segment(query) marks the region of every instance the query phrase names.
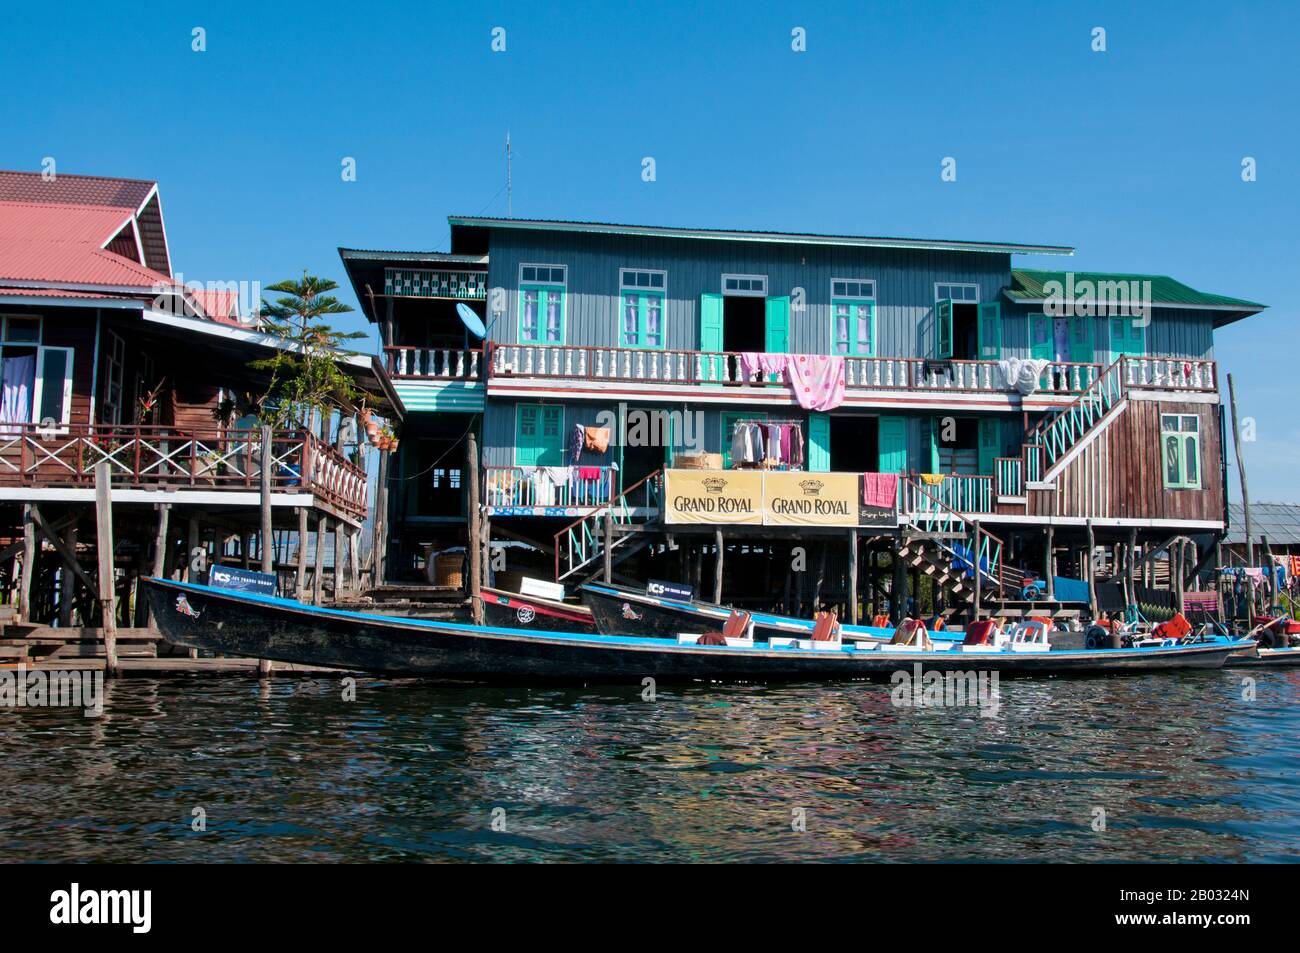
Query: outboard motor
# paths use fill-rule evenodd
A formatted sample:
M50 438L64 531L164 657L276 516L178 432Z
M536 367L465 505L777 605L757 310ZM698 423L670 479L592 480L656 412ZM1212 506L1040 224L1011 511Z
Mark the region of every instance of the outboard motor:
M1117 627L1112 627L1098 623L1093 623L1085 630L1084 647L1091 650L1122 647L1122 639Z

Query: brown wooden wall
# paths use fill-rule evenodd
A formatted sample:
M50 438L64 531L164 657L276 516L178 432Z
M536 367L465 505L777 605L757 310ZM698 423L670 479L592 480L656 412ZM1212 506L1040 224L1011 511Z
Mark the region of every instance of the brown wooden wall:
M88 424L90 417L94 370L95 332L95 313L93 309L52 308L46 311L30 310L26 312L42 316L42 343L47 346L70 347L74 349L71 424L75 426Z
M1029 490L1029 513L1037 516L1224 521L1219 404L1130 399L1126 409L1056 477L1054 490ZM1200 419L1201 489L1165 489L1163 477L1163 461L1160 443L1160 414L1195 414Z

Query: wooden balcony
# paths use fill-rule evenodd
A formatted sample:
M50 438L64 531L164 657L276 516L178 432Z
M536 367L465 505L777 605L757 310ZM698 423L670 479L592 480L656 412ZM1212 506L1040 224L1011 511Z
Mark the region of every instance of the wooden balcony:
M184 430L170 427L100 425L50 429L38 424L5 424L0 424L0 488L93 489L97 464L108 462L113 485L137 489L260 493L262 449L260 431L213 428ZM311 494L320 504L352 519L363 520L367 512L367 482L365 472L307 430L272 430L271 448L271 492Z
M566 515L547 511L595 509L607 505L614 496L616 471L609 467L489 467L484 469L483 500L490 511L516 515Z
M471 350L398 346L384 347L386 369L393 378L413 378L470 381L477 381L480 377L481 350Z
M546 378L593 381L748 386L753 387L785 387L789 386L775 375L746 375L738 352L709 352L602 347L507 344L491 347L490 370L491 378ZM847 389L929 392L970 392L1001 394L1013 391L996 361L939 361L917 358L863 357L846 357L845 377ZM1071 395L1084 391L1102 371L1101 364L1054 362L1043 372L1040 392Z

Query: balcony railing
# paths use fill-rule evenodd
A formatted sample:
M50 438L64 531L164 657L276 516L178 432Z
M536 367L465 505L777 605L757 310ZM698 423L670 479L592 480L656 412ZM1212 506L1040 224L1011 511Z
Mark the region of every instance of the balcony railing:
M604 506L612 499L616 471L609 467L562 466L558 467L489 467L484 469L484 504L492 508L592 508Z
M479 380L481 351L441 348L407 347L384 347L388 373L394 377L440 378L450 380Z
M260 489L262 451L260 431L211 428L189 429L148 426L98 425L51 429L38 424L0 423L0 487L93 487L96 465L107 461L113 485L152 489L193 489L256 492ZM366 473L305 429L275 429L271 437L272 491L309 493L340 512L363 519L367 511Z
M527 377L685 384L709 384L781 387L788 386L777 374L746 373L739 353L558 345L505 344L492 347L489 373L494 377ZM845 370L846 386L851 389L937 391L971 391L1001 393L1013 390L996 361L938 361L916 358L846 357ZM1074 394L1087 388L1101 371L1101 365L1088 363L1053 362L1043 373L1039 389L1051 393Z
M1214 392L1218 391L1216 364L1211 360L1187 360L1183 359L1127 356L1123 358L1122 372L1124 387L1148 387L1156 389Z

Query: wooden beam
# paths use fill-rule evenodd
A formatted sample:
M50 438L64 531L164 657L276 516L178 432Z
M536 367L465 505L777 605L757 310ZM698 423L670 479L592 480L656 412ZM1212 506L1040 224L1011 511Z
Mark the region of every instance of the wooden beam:
M859 623L858 581L858 551L859 547L858 530L856 528L849 531L848 603L849 617L849 623L855 625Z
M819 545L819 550L817 568L814 580L811 609L813 614L821 610L822 592L824 587L827 547L827 543L823 540Z
M1252 520L1247 478L1239 426L1239 422L1233 375L1228 373L1227 378L1230 401L1231 419L1235 453L1238 466L1244 513L1247 567L1255 566Z
M724 554L725 546L723 534L721 528L715 528L715 544L716 554L714 570L713 599L714 604L720 604L722 597L724 566Z
M196 514L190 514L187 520L187 530L185 560L182 576L183 580L189 582L196 581L196 575L195 562L198 557L198 553L202 553L202 565L207 566L208 557L202 541L202 534L200 520Z
M973 537L974 543L971 557L974 579L974 592L973 621L980 621L982 607L982 574L980 568L980 548L979 543L981 532L980 521L976 519L973 523ZM1050 551L1051 527L1048 526L1048 562L1050 568Z
M386 577L386 551L388 539L388 483L390 464L390 453L380 451L377 468L371 564L372 568L372 585L376 587L382 585Z
M1046 586L1046 597L1048 601L1055 601L1053 555L1054 557L1054 528L1050 523L1046 528L1045 580Z
M323 514L318 516L316 526L316 537L312 587L312 603L318 606L323 603L323 570L325 554L325 541L329 531L328 527L329 517Z
M604 517L603 528L603 546L602 550L603 560L603 579L606 584L612 582L613 574L613 560L612 556L613 536L613 522L612 509L607 508Z
M71 626L73 619L73 607L75 592L75 581L78 576L75 572L63 572L60 582L59 620L60 626L66 628ZM63 547L71 555L75 564L77 548L78 524L75 518L63 530ZM89 591L93 592L95 588L86 577L82 582Z
M333 597L336 604L346 594L345 575L345 523L341 520L336 520L334 536L334 565L333 578L334 586Z
M92 591L96 590L96 584L80 566L77 562L75 556L75 549L69 550L64 541L53 527L46 521L37 504L30 504L25 508L29 511L35 529L45 536L61 559L83 583L86 587Z
M102 461L95 466L95 497L98 561L98 588L102 612L102 625L106 656L106 672L112 678L118 674L116 639L117 626L114 575L114 541L111 505L111 478L110 463Z
M1095 540L1093 519L1089 518L1086 523L1087 543L1087 570L1086 579L1088 586L1088 593L1090 614L1094 620L1097 616L1097 603L1094 560Z

